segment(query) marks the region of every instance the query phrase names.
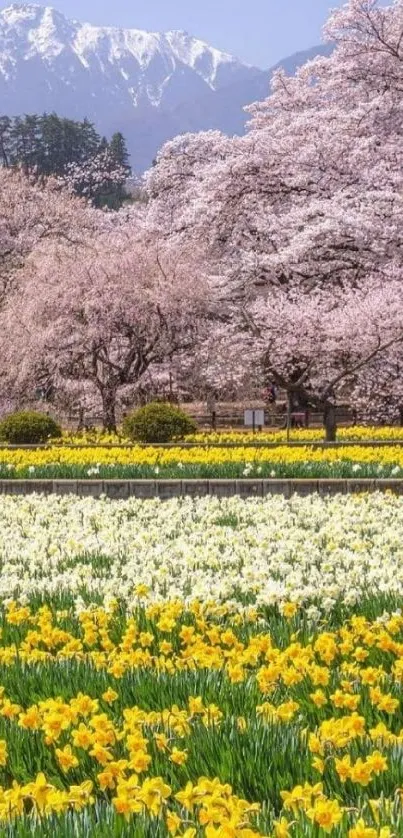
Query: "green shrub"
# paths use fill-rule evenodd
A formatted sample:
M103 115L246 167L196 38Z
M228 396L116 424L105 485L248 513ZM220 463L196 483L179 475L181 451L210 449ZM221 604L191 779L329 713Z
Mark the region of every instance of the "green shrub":
M187 434L194 433L197 429L197 425L193 419L180 409L169 404L153 402L137 410L126 417L123 423L123 432L125 436L134 441L139 441L147 443L163 443L182 438Z
M51 439L61 437L62 433L60 426L48 415L33 411L19 411L5 417L0 423L0 441L7 442L11 444L33 444L44 443Z

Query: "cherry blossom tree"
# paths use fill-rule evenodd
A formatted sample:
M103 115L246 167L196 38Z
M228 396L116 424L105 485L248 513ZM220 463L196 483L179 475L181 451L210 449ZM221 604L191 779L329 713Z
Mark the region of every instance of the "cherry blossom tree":
M338 40L337 50L328 58L321 57L309 62L291 79L281 70L275 75L272 92L268 99L248 107L251 117L247 136L230 140L217 132L182 137L164 146L145 182L154 206L150 218L156 217L170 232L193 231L211 244L213 254L221 255L231 265L238 281L272 281L273 270L278 281L286 281L295 233L303 232L309 237L306 216L330 218L318 201L336 198L348 188L360 204L362 191L375 203L377 189L384 193L388 225L383 232L396 246L399 217L394 222L393 207L387 206L388 193L391 200L402 188L401 168L398 164L402 130L401 85L403 48L399 40L402 28L403 5L402 0L387 8L378 8L374 0L353 1L332 15L326 30L329 38ZM361 270L360 251L349 239L338 243L338 251L351 244L355 259L351 258L349 274ZM380 209L377 224L372 232L381 233L383 217ZM357 31L365 30L357 45ZM312 263L312 274L317 275L316 265ZM301 211L306 218L297 218Z
M334 441L336 433L336 406L338 402L348 399L353 391L362 388L372 369L386 369L392 358L401 357L403 344L403 288L400 278L385 287L367 281L363 289L335 289L308 293L302 304L300 298L292 299L282 293L273 293L267 301L259 300L244 313L254 340L250 342L252 354L258 355L265 375L292 398L312 405L323 412L327 441Z
M335 436L334 410L338 398L346 398L346 388L358 393L367 371L392 362L400 345L400 312L381 305L383 298L400 300L399 287L402 262L403 182L402 136L403 132L403 0L398 0L388 7L380 7L375 0L352 0L330 16L324 35L337 44L331 57L311 60L290 79L282 70L275 75L269 98L248 108L251 117L246 137L229 139L216 132L179 138L165 146L145 181L151 199L148 221L178 241L192 239L203 247L215 280L215 292L227 314L220 317L217 327L221 333L226 324L232 351L224 353L231 371L251 368L249 345L254 359L289 393L298 389L324 410L328 438ZM386 318L382 328L377 319L377 305Z
M190 270L188 254L176 250L168 244L161 246L156 239L140 229L121 227L87 241L73 257L70 251L52 250L31 265L26 277L22 297L20 292L8 309L6 330L14 335L11 365L14 388L23 395L32 380L49 381L56 392L80 394L81 399L100 399L104 425L107 430L116 430L116 407L119 396L132 392L149 369L155 369L193 349L201 332L208 294L201 270L196 274L194 253Z
M357 420L385 424L393 424L398 423L403 426L403 345L397 346L393 345L378 357L374 357L366 367L362 374L354 383L352 395L356 409Z
M165 381L167 374L201 389L230 384L246 392L257 373L323 411L328 440L336 436L335 410L339 402L352 398L360 410L401 410L403 395L399 379L402 366L403 158L403 0L384 8L374 0L351 0L331 15L324 34L337 45L331 56L310 61L291 78L279 70L267 100L249 106L250 122L245 137L228 138L216 131L179 137L164 146L146 180L149 205L112 214L98 212L58 190L54 183L37 192L20 174L0 173L0 278L6 277L6 299L2 312L0 347L15 390L24 393L32 377L51 382L58 393L80 392L82 399L100 399L106 428L116 425L116 403L144 381ZM100 174L96 169L87 182L97 185Z
M10 374L17 364L14 348L14 332L7 329L8 305L17 300L21 312L23 305L21 291L25 281L25 271L33 258L40 258L40 252L63 245L64 250L74 252L76 247L86 239L90 239L95 228L100 226L93 212L85 203L71 196L51 179L44 185L37 184L20 170L10 170L0 167L0 361L1 407L2 412L10 410L15 405L14 388L9 385Z
M94 227L94 216L82 202L70 196L60 189L54 181L50 181L44 186L37 185L20 171L13 171L0 167L0 307L19 272L32 253L43 243L60 241L73 245L80 241L85 234Z
M90 203L96 207L105 206L116 209L121 205L124 193L124 186L128 177L128 168L115 160L110 150L107 148L100 151L93 157L81 162L70 162L65 168L65 172L58 179L71 193L87 198Z

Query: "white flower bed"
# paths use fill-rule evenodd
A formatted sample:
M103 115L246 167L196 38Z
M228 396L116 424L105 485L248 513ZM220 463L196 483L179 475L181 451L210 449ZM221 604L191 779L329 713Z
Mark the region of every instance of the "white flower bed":
M133 590L140 582L150 585L153 599L169 598L234 600L245 594L252 594L258 604L288 599L310 602L318 598L325 610L340 598L349 604L371 592L403 592L403 499L377 493L364 496L341 496L325 498L315 495L287 500L280 496L263 500L231 498L176 499L169 501L115 501L56 496L2 497L0 503L0 598L70 590L80 602L80 593L122 597L129 603L134 600Z

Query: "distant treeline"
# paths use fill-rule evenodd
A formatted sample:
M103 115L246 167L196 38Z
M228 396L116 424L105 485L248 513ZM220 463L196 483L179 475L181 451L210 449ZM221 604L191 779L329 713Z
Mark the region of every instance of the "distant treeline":
M119 208L127 196L125 191L124 184L131 172L125 139L120 132L114 133L110 141L98 134L93 124L87 118L80 122L46 113L42 115L32 114L19 117L0 116L0 165L7 167L22 167L27 174L34 174L39 178L53 176L64 179L71 190L90 199L95 206L107 206L113 209Z

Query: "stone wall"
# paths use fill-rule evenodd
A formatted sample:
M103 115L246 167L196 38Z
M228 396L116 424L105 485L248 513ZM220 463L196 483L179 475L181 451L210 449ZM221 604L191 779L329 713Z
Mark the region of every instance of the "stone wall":
M112 499L125 499L132 497L143 499L152 498L168 499L173 497L184 496L201 497L205 496L228 497L234 496L249 497L262 497L273 494L281 494L288 498L294 493L305 495L318 492L322 494L344 494L374 491L391 491L397 494L403 494L403 479L272 479L262 480L252 479L230 480L225 479L195 480L68 480L0 480L0 494L9 494L28 495L32 493L86 496L97 497L106 496Z

